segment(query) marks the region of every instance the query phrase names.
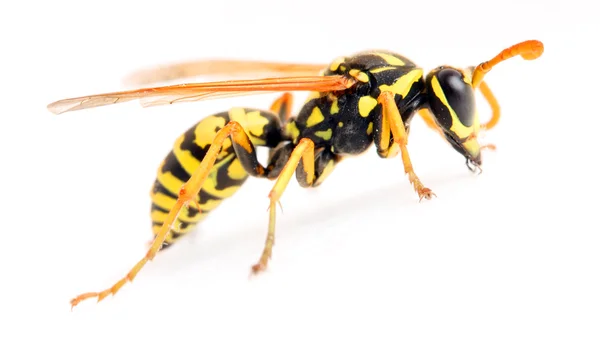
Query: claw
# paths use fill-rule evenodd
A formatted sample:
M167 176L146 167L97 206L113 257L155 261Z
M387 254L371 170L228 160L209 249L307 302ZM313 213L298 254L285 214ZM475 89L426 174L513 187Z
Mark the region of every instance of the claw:
M426 200L431 200L433 196L437 197L437 195L430 190L432 189L427 188L423 188L418 191L419 198L419 202L421 202L423 198L428 199Z
M263 263L263 261L252 266L251 271L251 275L256 275L266 270L266 264Z

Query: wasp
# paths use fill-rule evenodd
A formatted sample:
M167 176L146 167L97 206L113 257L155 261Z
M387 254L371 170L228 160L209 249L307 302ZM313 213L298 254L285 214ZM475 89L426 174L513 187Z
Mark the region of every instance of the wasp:
M417 177L406 145L412 119L418 115L465 159L470 171L480 169L483 149L494 147L478 143L478 134L497 125L500 115L500 105L483 79L496 64L516 56L529 60L538 59L545 48L539 40L527 40L506 48L493 58L474 67L460 68L442 65L425 74L414 62L399 54L382 50L367 51L335 59L324 70L322 65L230 60L199 61L176 64L140 71L132 75L132 81L141 83L160 82L182 77L227 73L233 75L262 71L283 75L269 78L173 85L86 96L61 100L48 105L48 109L56 114L140 99L143 107L227 97L243 94L278 92L283 94L267 110L239 107L204 118L179 137L159 168L151 193L151 215L154 237L145 256L121 279L106 290L81 294L70 301L72 308L84 300L96 297L98 301L115 294L129 281L133 281L145 264L192 229L225 199L233 195L250 175L275 181L269 196L269 224L263 252L251 272L255 274L265 270L271 257L275 238L276 206L294 173L301 187L318 187L341 160L364 153L374 144L380 158L394 158L400 155L408 180L420 199L430 199L436 195ZM493 111L490 120L482 125L476 108L475 92L478 88ZM292 114L293 91L309 91L309 95L296 116ZM258 161L256 147L268 147L269 154L266 166Z

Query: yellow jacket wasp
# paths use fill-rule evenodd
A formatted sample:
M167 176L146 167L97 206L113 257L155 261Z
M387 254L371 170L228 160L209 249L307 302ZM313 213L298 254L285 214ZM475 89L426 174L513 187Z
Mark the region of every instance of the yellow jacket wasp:
M411 121L416 113L466 159L467 166L473 171L482 164L481 151L484 147L477 142L479 133L496 125L500 116L499 104L482 78L497 64L518 55L527 60L537 59L543 52L543 44L535 39L519 43L503 50L492 59L476 66L463 69L443 65L424 75L423 70L404 56L386 51L368 51L336 59L323 70L321 65L233 61L199 61L140 72L133 77L136 82L159 82L174 78L221 73L238 74L265 71L285 75L276 78L185 84L87 96L61 100L48 105L49 110L56 114L139 99L146 106L195 101L252 93L285 92L268 110L236 108L204 118L177 139L172 149L160 166L151 194L151 214L154 238L145 256L120 280L104 291L84 293L71 300L72 307L87 298L97 297L99 301L116 292L128 281L132 281L147 262L190 230L224 199L234 194L250 175L276 180L269 194L269 227L264 249L259 261L252 267L253 274L264 271L271 256L275 237L276 205L294 173L301 187L315 187L321 184L342 158L363 153L374 143L379 157L392 158L400 154L408 179L421 199L431 199L435 194L422 183L413 168L407 147L407 139ZM474 92L480 90L492 109L490 122L481 125L476 109ZM311 91L297 116L291 116L293 91ZM269 147L269 157L266 167L257 160L256 146Z

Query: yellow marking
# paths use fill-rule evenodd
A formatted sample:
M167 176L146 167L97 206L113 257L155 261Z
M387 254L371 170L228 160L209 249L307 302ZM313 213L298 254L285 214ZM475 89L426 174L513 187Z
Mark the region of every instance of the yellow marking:
M330 175L334 168L335 164L334 160L329 160L323 171L319 177L316 182L316 184L320 184L321 183Z
M189 211L186 209L182 209L182 210L178 216L178 218L181 222L194 223L198 223L204 216L205 218L205 214L199 213L197 213L192 217L189 216ZM219 199L219 203L221 202Z
M364 72L360 72L356 78L361 82L366 83L370 80L369 79L368 75Z
M181 188L184 183L176 177L171 174L172 173L168 171L164 173L160 173L157 177L157 180L170 192L176 195L178 195Z
M298 129L296 124L292 121L286 125L286 131L288 134L292 139L294 141L298 138L300 134L299 129Z
M395 158L397 155L401 150L400 145L397 143L395 142L388 148L386 158Z
M250 111L247 114L243 108L232 108L229 112L230 119L239 123L242 127L248 136L251 142L255 145L263 145L267 142L264 140L259 138L264 132L264 127L270 122L267 118L261 115L260 111Z
M468 153L475 157L480 153L481 149L481 147L476 137L472 137L474 138L469 139L463 143L462 142L462 146L466 149Z
M152 211L151 212L151 219L154 220L161 220L159 221L165 220L168 214L168 213L163 212L158 210L154 210Z
M199 147L204 148L212 143L216 135L215 128L223 128L225 125L225 119L220 117L210 116L202 120L196 127L194 131L195 133L195 142Z
M223 199L232 195L240 186L234 186L219 190L215 188L217 184L217 171L223 166L229 164L232 159L234 158L235 154L231 153L224 159L216 162L209 174L205 183L202 187L201 190L206 192L218 198ZM181 188L184 183L174 176L169 172L158 174L157 180L169 191L176 195L178 195ZM181 163L182 167L183 163Z
M319 137L326 141L330 140L332 136L332 129L329 129L325 131L319 131L315 132L315 136Z
M383 121L381 122L380 137L380 148L383 153L384 153L388 152L390 144L391 134L390 125L386 117L382 113Z
M254 132L258 134L256 135L261 135L264 128L269 122L268 118L264 117L261 112L257 110L255 110L247 113L248 127L251 128L258 128ZM257 133L260 128L260 134Z
M332 71L336 71L345 60L345 58L343 57L338 57L331 63L329 69Z
M371 135L373 132L373 122L369 122L367 130L366 129L367 135Z
M156 193L151 196L151 199L154 204L164 209L170 210L174 205L176 201L176 199L161 193Z
M198 168L200 164L199 160L195 158L189 150L181 150L181 144L183 143L184 137L182 136L177 140L173 150L173 152L178 161L183 168L188 174L192 175L194 171Z
M240 180L246 178L248 175L241 164L240 160L236 159L234 159L231 163L227 170L228 170L227 173L229 177L235 180Z
M420 69L414 69L396 80L396 82L391 85L382 85L378 88L383 92L386 91L390 91L395 94L404 97L408 94L413 84L421 79L423 75L423 71Z
M246 128L249 133L250 139L253 144L257 146L266 144L266 140L260 139L259 137L264 135L264 131L269 122L269 119L261 114L259 110L246 113L248 123L248 127Z
M372 54L380 57L385 60L388 64L395 66L404 66L405 62L399 58L389 54L381 52L377 52Z
M339 68L341 72L345 72L346 71L346 67L344 66L340 66Z
M362 117L367 117L377 104L377 100L371 96L367 95L360 98L358 103L359 113Z
M397 68L393 66L384 66L386 67L381 67L373 69L370 70L371 73L379 73L384 71L393 70Z
M450 105L441 87L438 79L434 76L431 82L433 90L435 95L448 109L452 119L452 124L449 130L462 139L470 138L461 145L473 156L477 156L480 151L480 146L477 140L477 137L480 130L480 125L478 113L475 111L473 125L469 127L466 126L462 123L453 109Z
M305 99L305 103L307 103L312 100L321 98L321 93L316 91L314 91L309 93L306 100Z
M312 111L311 115L308 118L306 124L309 127L311 127L317 124L318 124L324 120L324 117L319 107L315 106Z
M236 154L232 153L220 162L216 162L215 164L209 173L207 178L201 189L203 191L218 198L223 199L229 197L235 193L241 186L233 186L227 187L223 189L217 189L216 186L218 185L217 176L218 171L225 165L228 165L235 155Z
M357 69L353 69L349 71L349 75L350 75L355 78L359 81L365 83L369 81L369 78L367 74Z
M225 157L231 153L228 153L230 147L232 147L232 141L230 137L229 137L223 141L220 153L219 154L217 157L217 160L221 160Z
M339 122L338 125L338 127L343 127L343 122Z
M339 111L338 98L336 97L332 97L334 98L331 105L330 112L331 115L337 114Z
M243 128L247 128L248 122L248 121L245 110L244 109L239 107L234 107L236 108L231 108L228 113L230 120L232 120L238 122Z

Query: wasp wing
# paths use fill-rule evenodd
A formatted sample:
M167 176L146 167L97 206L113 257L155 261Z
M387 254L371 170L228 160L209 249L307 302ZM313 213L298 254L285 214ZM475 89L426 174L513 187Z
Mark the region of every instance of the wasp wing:
M59 100L48 105L48 109L55 114L97 107L136 100L140 100L143 107L177 103L182 102L192 102L209 99L222 98L251 94L277 92L308 91L328 92L329 91L344 90L352 86L356 81L337 74L336 76L321 76L274 78L251 80L241 80L187 84L148 88L86 96Z
M163 65L137 71L135 71L124 79L123 82L126 86L136 86L161 83L186 78L204 76L228 76L236 78L243 76L256 78L258 76L282 77L305 76L310 76L319 75L323 68L323 64L287 63L268 61L255 61L218 59L220 60L195 60Z

